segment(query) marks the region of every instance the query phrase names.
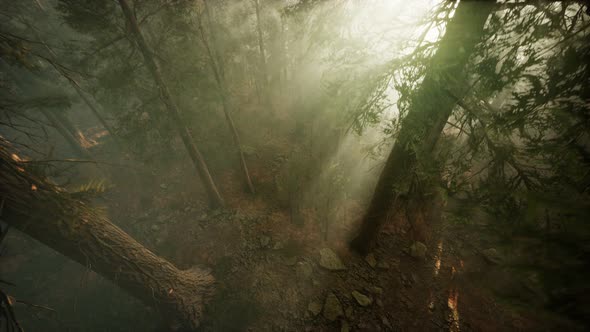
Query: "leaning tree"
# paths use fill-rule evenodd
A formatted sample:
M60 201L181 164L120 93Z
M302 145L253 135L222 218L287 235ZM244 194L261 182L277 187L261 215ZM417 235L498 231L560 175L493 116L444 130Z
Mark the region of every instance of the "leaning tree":
M0 219L13 228L17 229L71 259L96 272L160 312L172 327L194 330L200 325L204 305L212 295L214 288L214 278L207 272L196 268L182 270L147 249L110 221L102 210L92 206L91 200L96 187L76 192L68 191L52 182L37 158L24 157L25 153L32 156L36 154L35 146L46 137L37 137L44 131L47 124L38 113L31 113L30 109L64 108L63 98L33 98L23 86L19 87L11 75L2 75L0 82L0 128L2 135L0 139ZM3 33L3 25L0 29L0 36L5 46L5 52L0 54L2 60L10 66L20 66L39 73L40 69L30 65L38 55L32 50L15 34ZM13 133L18 133L29 139L15 140Z
M214 279L208 272L195 268L187 270L180 270L164 259L159 257L139 243L110 221L101 210L94 207L90 204L91 193L86 190L82 192L69 192L53 183L35 170L39 169L34 161L22 158L10 143L3 139L0 142L0 214L1 220L73 260L105 277L149 306L155 307L169 322L171 326L192 330L197 328L201 322L203 306L212 295L214 288Z
M353 249L361 253L368 253L387 213L404 191L404 186L417 164L417 154L432 152L458 100L462 99L469 91L469 80L465 68L476 46L485 34L484 26L495 5L495 1L461 1L456 7L454 15L446 27L445 33L439 43L438 49L430 62L428 71L419 88L412 96L410 109L401 124L399 136L390 153L381 173L369 206L363 217L358 234L349 244Z

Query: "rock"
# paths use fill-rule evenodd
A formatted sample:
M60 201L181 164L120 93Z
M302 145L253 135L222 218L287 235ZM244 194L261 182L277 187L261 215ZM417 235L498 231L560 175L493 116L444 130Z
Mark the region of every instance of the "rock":
M161 238L156 238L155 243L157 244L155 245L159 245L162 244L164 240Z
M350 327L347 321L343 320L341 322L341 327L340 332L348 332L350 331Z
M365 257L365 261L368 263L371 268L375 268L377 265L377 261L373 253L370 253Z
M323 309L323 316L330 321L334 321L340 317L344 315L342 307L338 299L335 294L329 293L326 298Z
M322 310L322 305L319 303L315 301L313 301L308 304L307 310L315 317L320 314L320 313Z
M319 265L329 270L336 271L342 270L346 270L346 268L340 259L331 249L327 248L320 249L320 258Z
M367 290L372 293L374 294L381 295L383 294L383 288L374 286L372 287L367 287Z
M351 293L359 305L365 307L371 305L373 301L371 298L357 291L354 291Z
M410 255L415 258L418 259L424 259L426 255L427 248L425 244L421 242L417 241L412 244L410 248Z
M354 312L352 307L347 307L345 311L345 316L349 319L353 318L353 316Z
M270 244L271 239L270 237L265 235L261 235L259 238L259 241L261 248L267 248Z
M168 187L166 184L162 183L161 185L160 183L160 188L163 189L167 189Z
M288 257L284 257L282 260L283 263L288 266L293 266L297 263L298 257L296 256L286 256Z
M495 248L490 248L482 251L482 254L486 260L490 263L495 264L499 264L501 261L502 260L499 254Z
M390 269L390 265L386 262L380 261L377 264L377 268L382 270L386 270Z
M531 293L525 297L530 297L536 303L541 304L545 304L549 302L549 297L542 283L540 274L537 272L531 272L522 282L524 289L526 289Z
M273 250L279 250L284 249L284 244L282 242L278 241L274 243Z
M523 283L525 287L529 290L533 292L535 292L540 288L542 284L540 280L539 274L535 272L531 272L524 281Z
M211 211L211 217L218 217L224 214L224 210L222 208L218 208Z
M158 224L154 224L151 226L151 230L155 232L159 231L160 230L160 226L156 225Z
M407 287L411 285L411 281L409 279L406 275L407 274L401 273L400 276L400 281L403 286Z
M313 269L310 263L306 262L298 262L296 266L296 274L298 279L303 280L307 280L311 278L313 271Z
M391 324L387 318L388 317L382 316L382 324L389 329L392 330L393 328Z

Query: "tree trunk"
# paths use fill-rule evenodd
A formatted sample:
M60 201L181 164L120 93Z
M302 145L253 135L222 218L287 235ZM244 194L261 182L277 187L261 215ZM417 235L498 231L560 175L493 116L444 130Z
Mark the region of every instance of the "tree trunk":
M3 205L1 213L2 220L67 257L98 273L150 306L154 307L174 326L192 330L196 329L201 321L203 306L212 295L214 280L208 273L197 269L181 271L167 261L157 256L110 222L101 212L89 206L72 195L44 180L31 175L26 168L28 164L7 150L4 143L0 148L0 195Z
M239 136L230 112L230 102L227 87L219 69L222 64L217 65L216 61L209 44L207 41L201 21L199 19L199 29L202 41L205 47L209 59L209 63L213 73L219 92L222 102L223 112L232 135L235 148L239 158L241 167L247 187L251 194L255 194L255 190L250 176Z
M462 99L469 90L465 68L471 55L484 33L484 26L495 5L494 1L460 1L453 17L446 27L445 35L441 40L436 54L432 59L429 70L419 89L413 96L410 110L404 119L398 138L389 155L380 176L370 204L362 220L358 234L350 243L351 248L362 254L369 252L387 213L395 203L401 193L399 184L411 175L417 161L416 154L417 150L428 154L432 152L443 129L456 104L456 98Z
M266 59L265 49L262 30L260 19L260 5L259 0L254 0L256 17L257 27L257 32L258 40L260 55L260 62L263 79L261 83L262 86L266 87L268 78Z
M288 46L287 41L288 37L286 31L286 21L285 23L286 18L283 16L281 16L281 57L280 64L279 68L280 74L279 73L280 81L281 93L285 93L288 79L288 65L289 61Z
M199 150L194 142L189 130L185 125L181 117L180 112L173 100L170 92L162 77L160 70L140 30L133 12L126 0L119 0L120 5L126 18L128 25L135 37L137 43L144 58L146 66L151 73L158 87L161 98L185 146L189 155L198 171L201 178L206 187L212 205L219 207L224 206L224 202L218 189Z
M214 52L213 56L215 57L216 61L219 65L219 71L220 77L225 78L225 69L223 65L221 65L223 60L217 48L218 46L218 41L216 31L212 20L212 16L208 1L203 0L204 8L204 12L207 20L207 24L210 28L210 36L213 47L212 50ZM201 22L199 19L199 25Z
M255 189L252 182L247 165L239 136L230 113L229 110L229 102L226 95L222 97L223 109L224 113L233 138L234 143L240 162L241 168L243 173L247 188L251 194L255 194Z

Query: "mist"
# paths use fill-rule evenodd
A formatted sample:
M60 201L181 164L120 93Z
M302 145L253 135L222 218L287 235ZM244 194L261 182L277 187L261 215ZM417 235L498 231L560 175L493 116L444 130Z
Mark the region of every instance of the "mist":
M0 0L0 331L495 331L586 330L589 311L587 273L590 203L589 82L588 2L491 1L291 0L184 0L180 1Z

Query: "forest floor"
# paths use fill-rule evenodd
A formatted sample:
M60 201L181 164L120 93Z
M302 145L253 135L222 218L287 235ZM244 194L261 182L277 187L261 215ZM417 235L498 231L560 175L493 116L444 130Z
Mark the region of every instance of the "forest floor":
M211 270L217 281L216 295L205 313L204 331L499 331L538 331L544 329L535 318L497 304L492 294L470 280L468 276L486 272L497 263L482 253L489 244L476 242L465 227L444 222L433 226L436 236L426 243L427 251L424 255L412 255L410 238L403 229L392 224L385 228L379 238L377 249L367 257L361 257L347 249L347 241L352 233L357 216L362 215L362 209L353 201L340 209L346 209L345 218L331 228L328 239L322 239L318 218L310 211L303 211L305 225L294 225L288 210L281 208L273 195L275 167L262 156L259 160L250 160L253 178L261 190L256 196L249 195L238 186L239 174L229 171L221 177L221 188L229 206L223 210L207 211L205 201L195 205L194 196L186 193L188 184L182 181L190 169L170 168L156 172L167 176L153 184L154 196L151 209L145 210L142 215L124 208L115 220L129 220L132 225L129 231L182 269L197 266Z
M424 256L411 255L411 242L392 225L381 233L378 248L369 256L361 257L347 250L346 241L353 230L352 220L344 221L330 232L328 241L322 241L317 223L308 223L301 227L292 223L288 212L282 210L263 197L252 198L238 191L226 195L230 209L206 213L190 207L179 213L161 216L163 209L155 207L145 220L158 220L162 222L139 226L158 253L162 253L182 268L194 266L210 267L217 280L217 294L207 311L203 329L207 331L346 331L350 330L373 331L469 331L542 330L534 321L496 304L491 296L464 277L464 272L485 269L492 263L486 259L479 248L468 248L454 233L452 228L441 225L433 233L440 235L425 245L430 248ZM236 179L228 175L223 191L227 193ZM176 191L168 185L163 185L167 190Z
M411 251L412 241L402 228L390 224L381 232L377 249L365 258L349 251L346 245L362 212L362 206L352 200L341 207L343 219L331 227L327 240L322 238L318 217L311 211L303 211L304 225L295 225L288 210L279 206L274 189L278 168L275 156L280 155L281 147L271 147L266 152L248 157L251 173L259 192L255 197L235 185L240 176L230 169L216 175L228 206L222 210L209 210L190 163L183 159L159 164L152 169L152 181L143 182L141 186L134 185L130 171L114 173L113 183L128 183L114 188L105 196L111 219L146 246L183 269L195 266L210 270L216 279L216 294L207 307L202 329L206 331L551 331L555 326L546 324L531 312L524 312L499 303L489 290L474 280L494 269L498 262L485 251L492 246L464 225L442 221L432 227L432 238L425 243L427 250L423 254ZM10 232L0 259L2 277L19 285L6 291L29 302L51 307L53 311L18 304L16 310L28 331L151 331L159 322L153 312L89 270L66 259L19 233ZM520 284L517 291L535 292Z

